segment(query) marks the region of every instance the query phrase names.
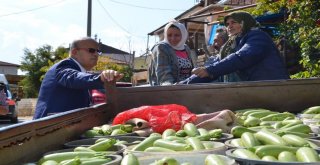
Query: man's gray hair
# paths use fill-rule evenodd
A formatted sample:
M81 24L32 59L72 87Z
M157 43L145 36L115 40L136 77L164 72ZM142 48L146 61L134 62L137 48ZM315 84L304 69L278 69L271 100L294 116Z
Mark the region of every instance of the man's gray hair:
M83 37L78 39L77 39L72 42L70 46L70 51L74 48L78 48L79 43L85 41L92 41L97 43L98 45L98 43L95 39L88 37Z

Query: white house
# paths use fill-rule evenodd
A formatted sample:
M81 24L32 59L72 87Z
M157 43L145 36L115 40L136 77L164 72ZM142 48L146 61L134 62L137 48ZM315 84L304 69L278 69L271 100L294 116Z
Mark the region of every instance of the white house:
M0 72L1 74L16 75L18 74L18 70L20 66L21 65L6 62L2 61L0 61Z

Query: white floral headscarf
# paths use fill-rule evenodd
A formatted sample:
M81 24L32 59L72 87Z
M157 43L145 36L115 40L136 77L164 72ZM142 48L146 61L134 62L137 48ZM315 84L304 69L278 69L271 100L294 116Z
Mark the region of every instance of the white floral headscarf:
M182 24L176 21L171 21L165 26L164 31L164 42L168 44L173 48L176 50L184 50L185 48L185 46L184 46L188 36L188 33L185 26ZM167 32L168 28L172 25L173 25L179 28L179 29L181 33L182 37L179 43L175 46L171 45L168 40L167 37Z

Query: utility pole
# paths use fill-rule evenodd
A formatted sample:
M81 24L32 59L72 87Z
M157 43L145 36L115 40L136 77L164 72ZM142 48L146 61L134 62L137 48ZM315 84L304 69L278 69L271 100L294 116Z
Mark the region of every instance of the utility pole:
M92 18L91 20L92 16L92 0L88 0L88 6L87 21L87 37L91 37L91 26Z

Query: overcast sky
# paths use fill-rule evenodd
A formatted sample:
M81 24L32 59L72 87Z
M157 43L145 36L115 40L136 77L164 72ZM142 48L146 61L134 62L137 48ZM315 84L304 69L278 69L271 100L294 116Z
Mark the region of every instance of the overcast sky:
M68 45L73 39L86 36L87 32L87 0L0 0L0 61L8 62L20 65L25 47L33 52L35 49L47 44L54 47L63 46L68 47ZM200 0L92 0L92 36L97 34L99 39L105 44L122 50L127 52L136 51L136 57L145 52L147 43L147 34L156 29L196 4ZM156 41L156 37L150 37L150 47Z

